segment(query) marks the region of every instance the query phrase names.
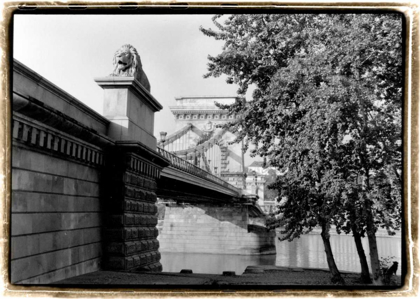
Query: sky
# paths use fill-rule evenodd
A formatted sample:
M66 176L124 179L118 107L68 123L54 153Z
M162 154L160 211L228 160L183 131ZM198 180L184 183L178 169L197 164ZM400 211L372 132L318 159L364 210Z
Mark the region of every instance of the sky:
M236 96L237 86L226 84L225 77L204 79L203 75L207 72L208 55L216 55L222 51L223 42L214 40L199 31L199 27L214 28L210 15L14 15L13 52L14 58L61 88L102 115L103 91L93 79L108 76L113 70L112 61L114 53L124 44L132 44L140 55L144 70L151 85L151 93L164 108L155 114L155 123L154 134L159 141L159 132L163 131L173 133L175 120L168 107L176 104L175 97L208 95L213 96Z

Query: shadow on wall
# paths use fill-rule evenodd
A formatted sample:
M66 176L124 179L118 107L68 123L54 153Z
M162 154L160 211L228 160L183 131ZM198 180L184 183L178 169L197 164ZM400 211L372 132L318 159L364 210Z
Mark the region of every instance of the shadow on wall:
M195 205L189 204L172 204L158 203L158 220L163 222L167 220L176 223L187 223L190 225L200 225L212 223L218 225L231 225L239 227L239 228L248 230L248 210L246 206L236 206L230 205L222 206L199 204Z

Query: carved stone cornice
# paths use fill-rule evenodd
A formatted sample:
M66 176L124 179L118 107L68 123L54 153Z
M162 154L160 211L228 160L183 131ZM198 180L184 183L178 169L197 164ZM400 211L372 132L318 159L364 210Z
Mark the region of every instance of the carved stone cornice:
M20 113L28 117L33 119L78 138L101 147L106 146L114 145L114 141L104 135L99 133L93 129L88 127L53 108L52 108L38 100L31 97L26 97L15 92L13 92L13 111Z
M118 149L118 150L122 150L126 152L133 152L155 164L161 167L166 167L170 165L170 161L166 158L161 155L157 152L143 144L139 142L135 141L116 141L115 143Z
M202 108L196 109L190 108L184 109L186 108L181 109L177 107L169 107L174 115L185 114L227 114L229 113L225 110L217 109L208 109Z
M46 154L79 163L85 164L91 167L102 167L105 165L104 160L104 148L96 146L91 142L84 141L73 137L80 134L68 134L63 131L40 122L35 122L28 117L14 112L12 126L12 135L13 145L21 148L25 148L30 151ZM99 145L105 146L104 143Z

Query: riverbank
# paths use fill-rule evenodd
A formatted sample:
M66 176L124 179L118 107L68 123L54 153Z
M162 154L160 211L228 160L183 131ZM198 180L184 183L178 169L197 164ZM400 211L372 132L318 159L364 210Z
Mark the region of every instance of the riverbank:
M249 266L243 274L229 272L224 275L211 274L179 273L166 272L154 273L147 272L139 273L133 273L110 271L99 271L56 282L55 285L66 286L77 286L81 287L86 286L126 286L130 287L141 286L149 286L147 287L162 286L174 287L181 286L203 286L227 288L231 286L299 286L333 286L330 280L331 276L328 270L324 269L293 268L270 266ZM372 285L362 284L357 281L359 274L350 272L343 272L342 275L347 286L362 287L366 288ZM397 276L393 278L397 286L401 284L401 277Z
M328 268L323 242L319 234L306 234L291 242L275 239L276 255L252 255L230 254L193 253L171 252L161 251L161 262L164 271L178 273L182 269L192 269L194 273L199 273L220 274L224 271L234 271L238 274L242 274L249 265L267 265L292 268L310 268L323 269ZM342 271L349 271L357 273L360 271L360 261L352 235L331 235L330 242L333 249L335 261L338 268ZM394 236L392 237L378 237L377 242L380 258L387 258L391 261L397 261L402 266L401 251L401 237ZM363 243L365 254L369 258L369 245L365 237ZM397 275L401 275L401 267L398 267Z

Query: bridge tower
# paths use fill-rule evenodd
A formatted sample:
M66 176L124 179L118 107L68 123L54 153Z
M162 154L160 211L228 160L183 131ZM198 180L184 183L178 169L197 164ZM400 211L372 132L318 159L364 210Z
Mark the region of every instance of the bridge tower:
M217 126L226 123L235 119L236 115L228 115L226 111L219 108L214 103L229 104L243 99L236 97L194 96L196 97L180 97L176 98L176 106L169 107L175 116L176 126L176 131L168 136L164 143L159 142L158 145L166 150L175 154L223 179L234 186L241 189L246 189L245 178L244 156L242 152L242 144L228 144L236 138L235 134Z

